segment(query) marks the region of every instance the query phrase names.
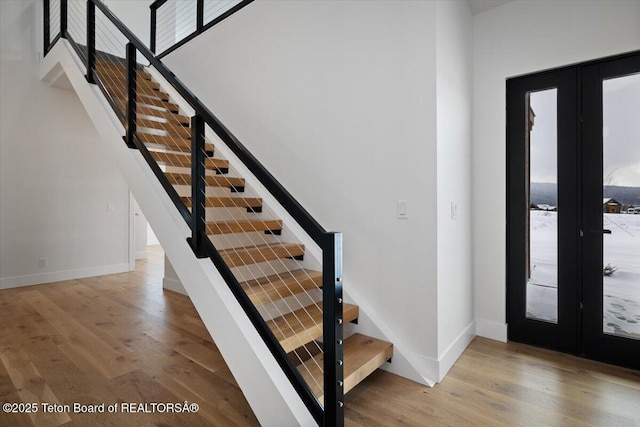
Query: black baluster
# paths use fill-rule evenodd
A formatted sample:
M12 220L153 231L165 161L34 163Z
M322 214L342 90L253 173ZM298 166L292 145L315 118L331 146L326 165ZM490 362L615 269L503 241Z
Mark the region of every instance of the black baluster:
M87 18L87 61L86 68L87 66L86 78L89 83L95 84L96 82L94 77L95 69L95 5L92 0L87 0L87 13L86 11Z
M124 138L126 143L129 148L136 148L134 140L135 134L137 130L137 105L136 101L137 81L137 54L136 49L133 43L127 43L126 48L126 91L127 95L126 104L126 134Z
M204 150L205 143L204 136L204 121L201 115L196 115L191 118L191 152L192 172L191 181L192 195L191 226L192 232L191 245L195 255L199 258L204 258L208 256L203 243L203 239L207 238L205 230L205 167L204 163L206 154Z

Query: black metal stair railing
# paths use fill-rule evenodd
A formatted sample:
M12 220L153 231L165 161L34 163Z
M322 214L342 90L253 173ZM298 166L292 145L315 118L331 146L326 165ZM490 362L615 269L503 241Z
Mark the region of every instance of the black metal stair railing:
M156 0L150 6L150 50L160 59L243 8L255 0L199 0L178 2L174 0Z
M45 57L51 46L53 46L61 36L62 29L66 27L66 23L61 19L63 15L61 3L65 0L49 0L49 4L48 7L44 7L43 14L43 34L44 38L43 43L44 53Z
M293 197L182 82L121 22L101 0L43 0L45 9L44 18L44 50L46 54L60 38L66 39L86 66L87 82L97 85L125 127L124 142L131 148L138 149L193 232L188 240L196 256L211 259L289 380L319 425L328 426L340 426L344 424L343 391L344 387L343 356L342 233L327 232ZM323 406L301 375L207 234L204 218L205 200L205 164L208 155L204 138L204 126L209 127L251 172L322 250L322 329L324 357L323 362ZM141 73L142 64L155 68L195 112L190 123L191 139L188 143L191 193L191 211L158 165L157 153L151 152L141 138L138 128L138 118L146 103L144 91L150 86ZM159 99L163 106L177 114L177 107L166 100ZM52 28L52 16L58 15L51 6L59 7L59 16L53 26L60 29Z

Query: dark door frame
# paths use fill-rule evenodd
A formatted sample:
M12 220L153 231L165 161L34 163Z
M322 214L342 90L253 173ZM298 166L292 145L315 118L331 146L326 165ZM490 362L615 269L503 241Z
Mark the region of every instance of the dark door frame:
M640 369L640 341L603 333L603 317L604 313L602 269L603 251L603 217L602 208L603 192L602 188L603 164L603 101L602 80L614 78L640 72L640 53L633 56L628 56L583 67L582 78L583 95L582 99L583 133L582 139L583 153L583 185L591 190L583 192L582 206L584 234L583 242L584 252L583 265L584 337L584 352L587 356L603 361L633 368Z
M602 288L583 293L586 283L583 277L595 279L593 269L597 267L601 276L602 252L601 234L586 236L585 229L594 213L583 214L586 204L593 206L593 192L583 197L583 188L596 188L595 180L602 181L601 174L593 173L593 165L599 161L602 169L602 85L594 82L607 78L631 74L640 59L640 50L623 54L510 79L506 81L507 91L507 233L506 276L508 339L640 369L640 342L602 334ZM558 324L526 318L527 234L526 212L528 208L525 191L527 178L525 144L527 125L526 97L528 93L557 87L558 139L558 320ZM600 250L593 250L594 239L600 238ZM600 226L602 230L602 212L600 208ZM624 355L611 357L612 352Z
M507 127L507 244L508 336L509 340L525 342L566 352L575 353L577 348L577 310L576 297L577 281L576 272L566 266L574 265L577 259L577 222L574 216L577 210L576 171L575 153L577 141L577 126L560 126L560 123L577 123L576 96L576 84L577 74L575 68L564 68L508 80ZM526 282L528 274L526 247L527 238L526 219L529 207L526 196L527 159L526 144L528 116L526 100L528 93L557 88L558 140L557 148L558 164L569 165L558 170L558 216L558 228L562 234L558 238L558 282L564 284L558 287L558 324L526 318ZM519 282L522 286L509 286Z

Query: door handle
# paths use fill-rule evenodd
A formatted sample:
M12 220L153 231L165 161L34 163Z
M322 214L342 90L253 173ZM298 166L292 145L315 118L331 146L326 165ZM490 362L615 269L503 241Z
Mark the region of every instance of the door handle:
M602 234L612 234L612 231L608 229L603 229L597 230L593 229L589 231L593 232L591 233Z

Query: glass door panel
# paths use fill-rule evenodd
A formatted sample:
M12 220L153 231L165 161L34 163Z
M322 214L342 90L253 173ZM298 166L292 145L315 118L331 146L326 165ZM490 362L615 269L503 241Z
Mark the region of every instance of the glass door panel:
M528 125L528 150L529 154L528 175L528 252L528 276L526 294L526 318L554 323L558 321L558 216L557 184L558 180L557 165L557 88L527 93L528 107L525 112Z
M603 150L603 272L603 330L605 334L640 340L640 73L620 77L602 80L603 133L602 138Z

